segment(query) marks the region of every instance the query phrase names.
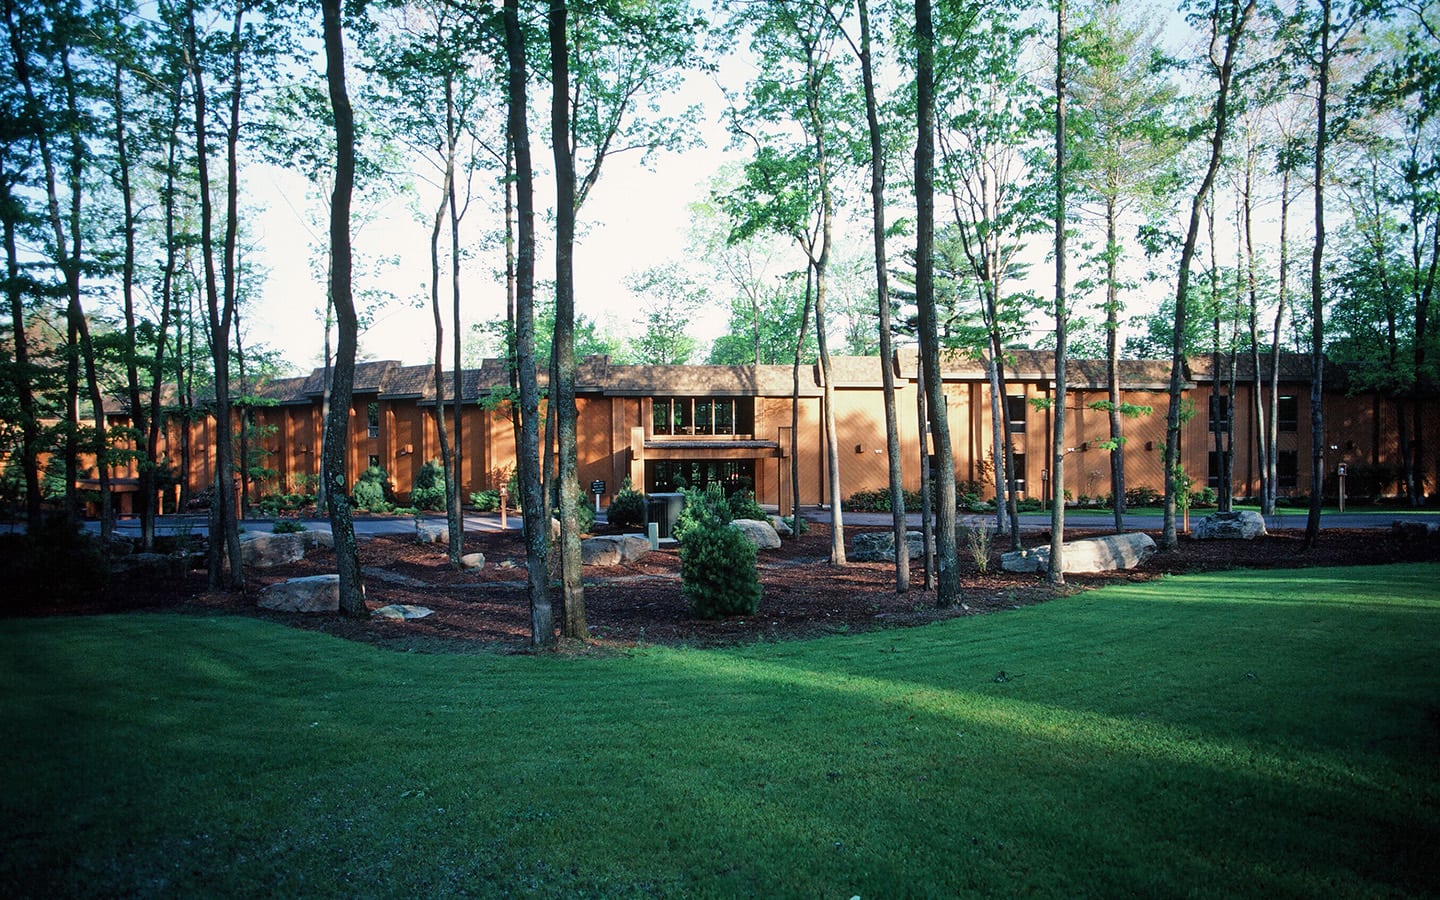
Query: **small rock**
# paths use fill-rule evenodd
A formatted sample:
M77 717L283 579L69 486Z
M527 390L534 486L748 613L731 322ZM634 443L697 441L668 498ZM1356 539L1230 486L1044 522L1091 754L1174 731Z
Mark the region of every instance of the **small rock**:
M855 536L853 543L853 551L848 557L855 562L893 562L895 558L893 531L861 533ZM920 559L924 554L924 537L921 531L908 531L906 537L909 559Z
M392 604L376 609L373 614L374 616L398 620L406 620L423 618L432 614L432 610L424 607L402 604Z
M279 533L245 532L240 535L241 560L244 565L262 569L276 567L303 559L307 543L304 533Z
M326 574L292 579L267 586L259 593L258 604L260 608L286 612L331 612L339 610L339 574Z
M1267 534L1264 519L1259 513L1252 511L1216 512L1198 521L1192 535L1197 540L1235 539L1250 540Z
M448 524L439 525L417 521L416 526L416 539L418 543L427 544L441 544L449 546L449 533Z
M467 569L478 570L484 567L486 560L484 554L477 552L473 552L462 555L460 559L462 566Z
M790 525L786 522L785 518L778 515L771 515L769 520L777 535L783 538L793 536L793 531Z

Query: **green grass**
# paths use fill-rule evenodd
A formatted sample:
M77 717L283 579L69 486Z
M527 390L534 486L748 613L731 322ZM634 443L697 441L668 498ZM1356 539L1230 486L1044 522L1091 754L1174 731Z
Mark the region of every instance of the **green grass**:
M248 619L158 615L0 621L0 772L0 895L387 895L952 896L965 894L1291 896L1433 895L1440 890L1440 730L1440 565L1200 575L1106 589L1022 610L921 628L721 651L650 647L606 656L419 655L387 651Z

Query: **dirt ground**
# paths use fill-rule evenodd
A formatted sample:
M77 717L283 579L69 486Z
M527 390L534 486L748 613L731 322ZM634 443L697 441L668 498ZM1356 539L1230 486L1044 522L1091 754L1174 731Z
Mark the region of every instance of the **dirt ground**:
M1300 531L1279 531L1253 541L1197 541L1184 537L1178 550L1158 554L1137 570L1096 575L1071 575L1060 589L1046 585L1036 576L1000 572L996 545L984 574L961 548L962 604L950 609L935 609L935 592L924 590L923 563L912 563L910 592L896 594L891 563L853 563L842 568L829 565L829 527L814 524L806 535L758 558L763 595L756 615L708 621L691 618L680 595L678 549L662 548L635 565L585 568L585 614L591 639L601 647L642 643L713 646L907 626L1017 608L1110 583L1143 581L1169 574L1235 568L1293 568L1323 565L1359 565L1440 559L1440 540L1390 529L1324 530L1318 547L1302 552ZM87 611L157 609L249 615L395 649L423 652L523 651L529 645L529 613L521 536L511 533L467 534L465 550L483 552L487 562L482 570L457 572L448 567L444 546L417 544L411 538L375 537L361 544L368 605L373 609L389 604L410 604L434 610L428 617L403 621L375 617L361 622L333 614L280 614L257 609L254 596L265 585L288 578L334 571L333 553L321 550L296 563L269 570L249 570L245 593L205 593L204 572L192 572L181 582L111 584L104 602ZM1049 538L1027 534L1026 546L1036 546ZM1099 533L1069 530L1067 540ZM848 535L874 529L849 528Z

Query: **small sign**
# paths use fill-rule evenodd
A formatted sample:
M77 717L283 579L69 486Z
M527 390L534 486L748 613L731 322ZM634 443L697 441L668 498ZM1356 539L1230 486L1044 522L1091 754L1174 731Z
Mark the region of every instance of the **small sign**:
M606 482L603 480L595 480L591 482L590 487L592 494L597 495L602 495L606 493Z
M1347 467L1345 463L1340 463L1338 467L1338 475L1342 477L1346 476L1347 472Z

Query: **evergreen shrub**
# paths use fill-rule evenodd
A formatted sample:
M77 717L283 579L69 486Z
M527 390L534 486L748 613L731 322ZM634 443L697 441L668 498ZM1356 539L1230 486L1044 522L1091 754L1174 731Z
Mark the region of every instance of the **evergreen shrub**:
M613 498L608 508L607 519L610 524L617 527L639 527L645 523L646 515L646 499L643 494L634 490L628 476Z
M410 499L410 505L421 510L444 510L446 506L446 490L443 465L439 460L428 460L422 467L416 476Z
M359 477L352 490L352 500L357 507L369 512L386 512L391 510L391 486L387 473L381 467L371 466Z
M734 615L753 614L758 608L761 592L756 565L756 549L739 530L730 525L729 505L718 485L712 483L705 492L686 490L686 505L674 530L679 542L681 562L681 593L691 613L697 617L711 619Z
M728 505L732 519L750 519L762 521L768 521L768 515L756 500L753 491L746 489L742 489L734 492L728 497Z

